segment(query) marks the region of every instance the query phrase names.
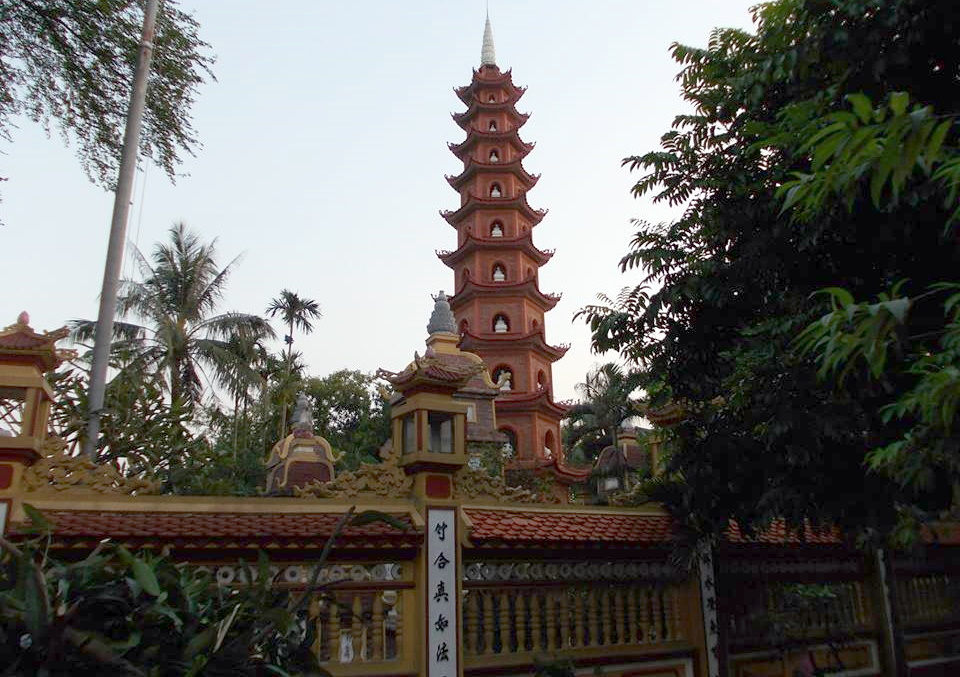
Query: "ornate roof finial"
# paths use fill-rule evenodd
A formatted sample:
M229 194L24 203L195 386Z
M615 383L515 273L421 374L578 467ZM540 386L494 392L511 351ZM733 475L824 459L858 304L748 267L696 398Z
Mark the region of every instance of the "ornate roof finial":
M496 66L495 49L492 30L489 15L489 9L487 13L482 45L481 58L481 66Z
M437 296L433 297L435 304L427 328L428 333L432 335L437 332L456 333L456 321L445 293L441 290Z

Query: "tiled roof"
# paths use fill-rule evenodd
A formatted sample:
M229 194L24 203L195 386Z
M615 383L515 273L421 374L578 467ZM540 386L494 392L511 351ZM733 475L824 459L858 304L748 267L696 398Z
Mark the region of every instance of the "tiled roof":
M465 508L465 513L474 525L470 537L475 544L498 542L508 544L565 543L588 545L593 544L644 545L668 542L672 533L672 519L665 515L619 514L580 512L550 512Z
M844 542L840 531L836 528L831 528L820 530L813 529L809 524L805 525L802 536L797 530L788 530L785 519L777 519L766 528L757 531L749 536L743 533L737 523L732 521L725 535L727 542L735 544L749 545L753 544L758 545L840 545Z
M54 526L54 536L59 539L100 539L108 537L119 540L136 540L192 542L228 541L239 544L260 541L295 541L300 543L323 542L329 537L341 515L336 513L142 512L49 510L43 514ZM344 540L380 541L391 540L395 537L406 539L415 534L409 515L395 515L396 518L410 526L410 530L404 531L383 522L374 522L361 526L348 527L341 533Z

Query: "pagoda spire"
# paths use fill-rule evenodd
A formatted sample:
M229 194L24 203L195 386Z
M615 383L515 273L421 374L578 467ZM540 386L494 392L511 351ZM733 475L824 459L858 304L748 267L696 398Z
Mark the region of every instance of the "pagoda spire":
M495 48L488 8L487 12L481 52L481 66L496 66Z

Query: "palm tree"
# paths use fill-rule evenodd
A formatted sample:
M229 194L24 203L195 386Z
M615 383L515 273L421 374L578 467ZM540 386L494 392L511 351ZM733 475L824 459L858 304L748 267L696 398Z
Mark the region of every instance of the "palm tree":
M605 446L616 445L618 428L626 420L637 415L636 408L630 397L638 387L639 375L635 373L624 373L623 369L614 363L607 363L588 373L583 383L577 384L576 388L582 399L568 410L565 446L569 450L578 445L587 457L594 458Z
M267 308L267 313L272 317L279 315L288 328L289 333L284 336L284 340L287 345L287 372L289 377L292 368L293 358L294 328L300 329L305 335L313 332L313 325L312 321L321 318L322 314L318 302L312 299L301 297L297 293L285 288L280 293L279 297L272 299ZM284 436L286 429L286 397L282 403L281 425L280 436Z
M149 259L138 250L133 251L141 280L123 280L117 306L119 315L125 321L116 323L114 347L130 351L136 358L126 366L155 371L163 378L171 403L181 402L189 407L196 405L203 393L205 383L232 388L238 380L257 378L256 370L235 347L236 342L256 342L275 336L266 319L255 315L233 312L214 314L222 298L226 283L238 258L220 269L215 258L215 242L204 243L182 223L171 226L169 242L156 244ZM74 331L75 338L82 340L93 334L94 322L77 322Z

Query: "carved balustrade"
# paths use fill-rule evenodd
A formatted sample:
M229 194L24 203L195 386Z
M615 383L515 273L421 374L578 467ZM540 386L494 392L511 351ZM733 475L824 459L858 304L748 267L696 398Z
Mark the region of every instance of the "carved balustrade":
M409 563L386 562L374 564L332 564L321 567L318 573L311 564L272 565L269 574L277 585L293 591L301 590L312 582L317 573L318 592L312 595L301 620L304 636L310 623L315 637L313 650L328 671L336 675L358 675L397 674L412 671L414 657L410 645L416 630L414 591L412 567ZM210 571L219 585L228 586L246 584L250 575L256 576L255 570L244 566L222 565L198 568Z
M932 626L955 625L960 624L960 579L943 573L929 574L898 578L896 583L902 623L905 628L918 628Z
M537 562L471 563L465 568L462 636L467 665L486 663L493 657L529 660L531 656L560 652L576 660L577 652L615 647L634 650L642 645L647 652L651 645L676 646L689 638L685 612L685 589L670 567L659 563L618 562L589 563L581 562Z
M743 581L736 587L736 595L727 599L729 629L731 641L734 645L762 644L767 641L771 626L789 626L779 630L797 634L796 641L875 631L873 602L864 581L833 582L822 586L829 589L830 597L804 608L795 608L796 593L790 594L790 583L756 580L751 582Z

